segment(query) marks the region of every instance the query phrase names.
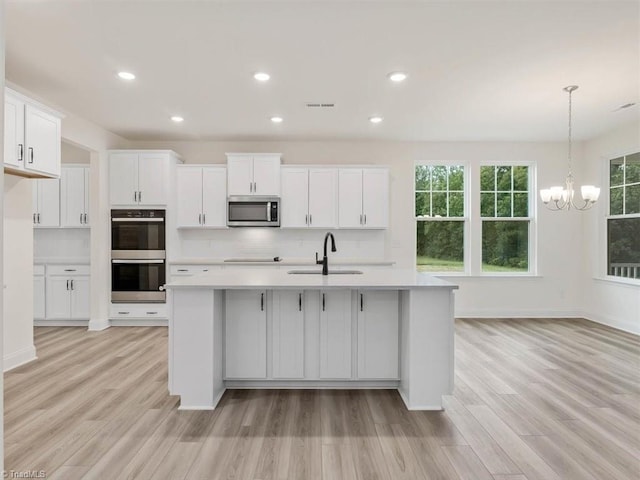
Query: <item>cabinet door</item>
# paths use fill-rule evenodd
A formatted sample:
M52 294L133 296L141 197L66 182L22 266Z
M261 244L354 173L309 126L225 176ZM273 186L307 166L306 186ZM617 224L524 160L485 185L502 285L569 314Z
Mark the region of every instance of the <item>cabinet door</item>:
M45 319L45 277L41 275L37 276L34 276L34 319Z
M334 228L337 224L336 220L337 214L336 204L337 200L336 183L337 169L309 169L309 226L317 228Z
M202 168L181 167L177 167L176 172L177 217L177 227L200 227L202 223L202 197L203 193Z
M202 200L203 225L207 227L226 227L226 221L227 217L226 212L226 178L227 169L224 167L204 167L202 171L202 183L203 187Z
M89 213L90 209L90 168L83 168L84 174L84 206L85 210L84 211L85 215L84 220L84 225L89 227L90 223L90 217Z
M248 195L253 195L253 157L249 155L235 155L228 156L227 165L227 192L229 196Z
M42 173L57 176L60 174L61 140L60 119L35 107L30 105L25 105L25 141L26 145L25 156L25 168Z
M225 357L226 377L239 379L258 378L266 378L266 292L253 290L226 290L225 342Z
M365 379L398 379L398 327L399 323L398 310L398 291L379 291L359 291L357 300L358 364L358 378Z
M61 225L64 227L79 227L84 226L84 214L86 213L85 202L85 168L73 167L62 168L60 183L61 193Z
M265 155L254 157L253 166L254 195L269 196L280 196L280 155Z
M130 153L111 153L109 160L109 179L110 197L111 205L117 206L122 205L132 205L137 203L138 179L138 155Z
M25 107L24 102L7 95L5 97L4 124L4 164L16 168L24 168L25 149L24 140L24 111Z
M339 169L338 200L339 227L344 228L362 228L362 169Z
M142 205L165 205L167 202L167 194L169 157L168 154L162 154L144 153L139 155L138 166L138 180L139 202Z
M372 169L363 169L363 188L362 192L363 226L366 228L386 228L388 224L389 183L388 170L383 168L374 168Z
M60 276L54 276L46 278L46 315L47 319L70 319L70 280L68 277Z
M281 173L282 189L280 211L281 209L281 227L286 228L305 228L308 226L309 202L309 195L308 168L283 168Z
M321 291L320 296L320 378L327 379L347 379L351 377L351 290L341 291Z
M88 319L90 316L90 298L89 277L73 277L70 284L71 292L70 299L71 303L70 310L70 319Z
M272 356L273 378L286 379L300 379L304 377L304 326L305 320L303 291L273 291L272 349Z
M36 179L37 199L36 226L41 227L58 227L60 224L60 179Z

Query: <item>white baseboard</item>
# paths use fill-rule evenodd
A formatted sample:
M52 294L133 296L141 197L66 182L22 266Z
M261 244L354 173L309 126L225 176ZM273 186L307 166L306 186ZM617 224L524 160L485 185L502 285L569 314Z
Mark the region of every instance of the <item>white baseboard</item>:
M454 313L456 318L584 318L582 313L571 310L561 311L563 310L515 310L501 311L490 309L480 309L476 310L465 310Z
M110 326L141 327L139 326L162 327L168 327L168 319L155 319L151 320L141 319L110 319Z
M398 391L408 411L440 411L444 410L443 405L426 405L410 406L407 398L404 392L398 387Z
M609 317L607 315L587 313L586 312L582 314L582 317L588 320L604 325L629 333L637 335L640 335L640 318L637 322L627 321L621 321L620 319Z
M34 319L34 326L39 327L45 327L49 326L54 327L61 327L59 326L68 327L86 327L90 324L88 320L54 320Z
M91 331L101 331L106 329L110 327L110 324L108 320L97 321L91 320L90 320L88 324L88 330Z
M31 345L18 351L5 355L3 359L3 371L6 372L17 367L25 364L37 359L35 346Z

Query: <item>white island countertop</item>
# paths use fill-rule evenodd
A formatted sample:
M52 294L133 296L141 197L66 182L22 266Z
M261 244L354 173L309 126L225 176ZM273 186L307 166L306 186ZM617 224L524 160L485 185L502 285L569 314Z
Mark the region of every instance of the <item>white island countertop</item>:
M332 274L325 276L318 274L290 274L289 271L304 270L322 271L318 265L310 268L294 268L290 270L278 269L254 269L213 271L188 277L177 279L165 286L170 289L178 289L199 287L225 290L236 289L338 289L346 288L353 289L359 288L400 290L430 288L439 288L458 289L457 285L425 273L417 272L413 269L386 268L376 269L358 268L363 274ZM328 269L331 273L331 264Z

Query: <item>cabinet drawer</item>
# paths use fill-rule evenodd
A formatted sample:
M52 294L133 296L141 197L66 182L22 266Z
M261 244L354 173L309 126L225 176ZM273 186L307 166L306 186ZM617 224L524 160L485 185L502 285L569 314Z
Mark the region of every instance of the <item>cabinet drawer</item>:
M194 275L207 272L213 270L218 270L222 267L215 265L170 265L170 276L187 276Z
M45 266L43 265L34 265L34 276L41 276L45 275Z
M110 313L110 318L124 319L128 318L149 319L161 318L166 319L167 317L167 304L131 304L121 303L119 304L111 304Z
M47 275L62 275L66 276L83 275L90 275L90 265L47 265Z

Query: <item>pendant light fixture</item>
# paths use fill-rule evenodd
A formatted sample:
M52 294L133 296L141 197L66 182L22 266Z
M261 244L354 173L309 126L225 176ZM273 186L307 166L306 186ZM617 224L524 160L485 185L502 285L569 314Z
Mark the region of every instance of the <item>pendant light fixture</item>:
M562 89L569 94L568 139L568 172L564 186L553 186L549 188L540 190L540 196L543 202L548 209L555 211L576 209L577 210L587 210L591 208L599 198L600 188L592 185L585 185L581 186L581 195L584 203L581 205L574 204L574 181L572 171L572 93L579 88L575 85L571 85Z

